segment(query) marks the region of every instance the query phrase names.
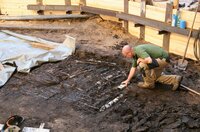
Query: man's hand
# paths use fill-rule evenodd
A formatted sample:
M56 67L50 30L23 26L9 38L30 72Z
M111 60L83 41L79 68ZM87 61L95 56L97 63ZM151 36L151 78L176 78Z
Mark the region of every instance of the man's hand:
M128 84L130 80L131 80L135 73L136 68L134 67L133 66L130 70L127 80L126 80L122 82L122 84L126 85L126 88Z
M121 83L122 84L126 85L127 88L129 81L130 80L126 80Z
M142 58L138 58L137 60L137 64L138 66L140 62L143 62L143 59Z

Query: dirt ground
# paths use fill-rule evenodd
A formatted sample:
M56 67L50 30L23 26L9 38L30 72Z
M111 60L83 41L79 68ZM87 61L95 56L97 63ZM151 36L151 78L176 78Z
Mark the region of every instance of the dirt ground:
M88 20L72 20L48 21L2 22L0 24L35 25L52 26L56 25L69 27L69 30L15 30L16 32L38 37L57 42L63 42L66 34L76 38L77 49L75 54L62 61L53 63L47 63L33 69L30 74L15 73L9 81L0 90L0 123L4 123L9 116L17 114L23 116L25 120L22 126L39 127L40 123L45 122L45 128L51 129L51 132L119 132L164 131L177 132L181 131L186 132L190 131L195 132L200 131L200 99L199 97L184 90L172 91L170 86L156 84L156 89L150 90L137 88L137 82L142 80L140 72L133 78L131 83L126 90L118 90L117 87L122 81L126 79L130 66L130 61L125 59L120 55L120 51L123 46L127 44L135 45L149 42L143 42L132 36L123 32L120 23L105 21L99 18L92 18ZM173 68L176 62L181 56L172 55L172 62L165 71L166 74L175 74L182 75L184 84L200 92L200 64L190 60L186 71L182 71ZM102 106L121 94L124 95L118 102L109 108L102 112L98 111Z

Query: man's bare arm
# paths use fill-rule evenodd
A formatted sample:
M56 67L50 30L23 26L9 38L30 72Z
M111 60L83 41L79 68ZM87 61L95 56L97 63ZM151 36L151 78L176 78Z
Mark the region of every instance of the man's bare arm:
M133 66L130 70L127 80L123 81L122 83L126 85L126 87L134 75L136 70L135 66L134 68Z

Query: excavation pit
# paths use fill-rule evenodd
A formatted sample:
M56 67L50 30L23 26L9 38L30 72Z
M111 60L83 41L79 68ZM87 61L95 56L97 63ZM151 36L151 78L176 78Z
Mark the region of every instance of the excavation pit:
M127 76L131 65L130 61L126 60L121 56L120 51L123 45L132 43L137 44L144 43L137 39L123 33L118 24L113 23L106 21L100 21L97 18L78 23L71 24L70 30L62 31L36 31L21 30L17 32L41 37L45 39L53 40L58 42L62 42L65 33L77 38L77 47L76 51L73 55L62 61L53 63L47 63L33 69L30 74L15 73L9 81L0 90L0 108L1 112L0 121L2 123L12 114L22 115L25 119L23 126L38 127L42 121L45 123L45 128L51 129L52 132L81 131L94 131L98 132L117 131L188 131L193 130L198 131L200 128L200 104L199 97L183 90L173 91L168 87L158 84L155 89L151 90L145 89L141 89L137 87L137 82L142 80L140 73L132 79L131 83L126 90L120 90L116 88ZM193 88L198 91L200 87L199 73L200 67L192 61L189 61L189 65L187 71L182 72L173 68L174 63L179 57L172 55L172 63L166 68L165 72L169 74L178 74L184 76L183 83ZM125 95L119 101L101 113L98 109L121 94Z

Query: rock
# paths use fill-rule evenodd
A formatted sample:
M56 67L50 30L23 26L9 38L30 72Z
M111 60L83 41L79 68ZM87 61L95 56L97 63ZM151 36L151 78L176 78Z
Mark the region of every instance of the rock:
M130 115L127 115L123 117L122 118L122 119L124 123L131 123L133 118L133 116L129 114Z
M184 116L182 118L182 122L184 123L188 123L188 122L190 119L190 117Z
M179 120L169 125L168 128L176 128L180 126L181 124L181 120Z
M119 37L116 33L113 37L114 38L119 39Z
M163 120L160 122L160 125L164 125L173 123L174 121L174 119L172 118L167 118Z
M200 127L200 124L195 120L191 119L187 124L189 128L196 128Z
M68 87L72 86L67 83L62 83L61 87L64 88L70 88Z
M179 131L175 129L165 128L167 129L163 129L160 131L165 132L179 132Z
M135 116L139 115L138 114L138 111L134 111L133 114Z
M140 128L136 129L136 132L143 132L148 130L150 128L146 126L142 126L144 127L138 127Z
M83 51L76 51L76 54L81 58L85 58L86 56L85 52Z
M138 122L139 120L139 118L138 117L134 117L133 121L134 119L134 122Z

